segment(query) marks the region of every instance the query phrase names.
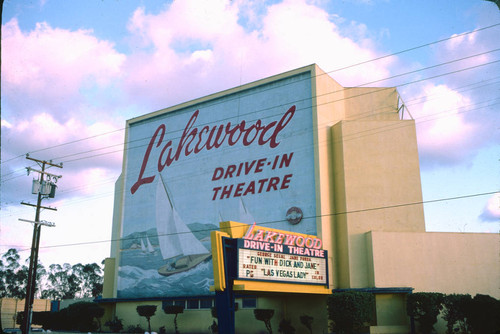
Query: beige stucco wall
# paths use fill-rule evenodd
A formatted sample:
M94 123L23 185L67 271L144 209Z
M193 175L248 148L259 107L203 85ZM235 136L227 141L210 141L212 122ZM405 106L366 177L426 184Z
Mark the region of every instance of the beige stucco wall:
M117 296L115 296L116 274L116 258L106 258L104 261L104 274L103 287L102 298L113 298Z
M335 233L332 237L337 239L337 263L336 268L340 288L354 288L370 286L366 244L364 234L370 230L391 231L425 231L419 165L414 121L398 120L397 113L392 113L393 120L355 120L339 122L332 127L333 139L335 190ZM382 91L381 100L387 100L389 91ZM373 99L373 95L366 95Z
M346 111L343 119L348 120L398 120L398 93L395 87L357 87L353 88L345 87L345 98L344 102Z
M462 233L445 233L435 232L415 233L393 232L375 232L366 233L366 241L371 247L371 259L373 270L372 283L377 287L413 287L415 292L467 293L473 296L478 293L486 294L498 299L500 298L500 234Z
M134 301L132 302L121 302L116 304L116 314L119 319L121 319L124 326L124 330L126 330L128 326L135 326L137 325L146 330L148 329L147 321L145 317L139 316L136 310L137 306L142 305L156 305L157 309L154 316L151 319L151 330L158 333L160 327L165 326L166 332L169 333L175 333L174 326L174 315L166 314L162 309L162 305L161 301ZM200 310L186 310L177 316L177 323L180 332L187 333L197 331L198 333L201 328L209 329L208 328L212 323L211 311L208 309L204 309Z
M313 317L313 333L328 333L328 325L326 307L326 296L309 296L301 294L299 298L294 294L275 294L257 298L257 308L276 310L271 320L272 332L278 332L279 322L283 319L290 319L298 334L310 332L300 322L300 316L308 315ZM121 320L125 330L128 326L137 325L147 330L147 322L145 318L138 315L136 309L138 305L157 305L157 311L151 319L152 331L159 332L160 326L165 326L167 333L174 333L174 315L164 314L161 301L136 301L116 303L116 313ZM178 328L181 333L209 333L208 327L212 324L213 320L210 309L191 310L187 309L177 317ZM235 299L240 308L235 313L235 324L239 334L267 333L264 323L255 319L253 308L243 309L241 299Z
M335 245L335 239L329 237L333 234L334 216L330 213L334 212L333 191L334 186L333 179L333 153L330 148L331 138L331 134L330 127L345 116L344 101L344 88L334 80L317 66L313 66L311 82L312 84L312 110L314 138L314 155L316 190L316 211L318 235L323 241L323 248L328 251L329 259L329 263L334 263ZM329 269L329 275L330 289L338 285L335 281L334 268L330 264Z

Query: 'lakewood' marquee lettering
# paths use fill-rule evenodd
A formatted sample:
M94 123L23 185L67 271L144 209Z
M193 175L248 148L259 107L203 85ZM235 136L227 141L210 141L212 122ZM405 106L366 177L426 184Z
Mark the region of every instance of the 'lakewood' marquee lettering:
M292 252L295 252L295 248L311 248L316 250L321 249L322 245L322 239L313 236L305 237L300 235L285 233L281 233L269 230L255 229L257 223L254 223L247 231L243 239L261 242L262 244L269 243L288 245Z
M256 139L259 146L263 146L268 144L270 148L275 148L280 144L277 138L279 133L286 127L293 117L296 109L294 104L283 115L279 121L273 121L266 125L259 119L254 124L246 125L245 119L231 128L231 121L226 124L216 125L211 128L209 126L205 126L200 129L194 126L200 110L196 110L190 118L176 147L173 146L172 140L166 141L160 153L157 163L157 169L159 173L166 167L170 166L173 162L178 161L181 155L188 156L192 153L197 154L205 149L208 151L214 148L218 148L227 141L228 146L233 146L241 140L243 146L250 146ZM144 173L146 169L149 159L153 147L159 148L162 144L166 133L166 124L161 124L154 133L151 139L144 155L140 172L137 180L131 188L131 193L134 194L141 185L151 183L155 180L155 175L144 177Z

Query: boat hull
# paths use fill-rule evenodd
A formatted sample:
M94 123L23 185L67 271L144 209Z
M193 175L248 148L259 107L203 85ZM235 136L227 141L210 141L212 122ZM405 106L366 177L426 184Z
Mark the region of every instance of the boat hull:
M172 264L166 265L159 268L158 271L159 275L168 276L189 270L195 267L201 263L211 258L211 253L201 254L183 256L177 260Z

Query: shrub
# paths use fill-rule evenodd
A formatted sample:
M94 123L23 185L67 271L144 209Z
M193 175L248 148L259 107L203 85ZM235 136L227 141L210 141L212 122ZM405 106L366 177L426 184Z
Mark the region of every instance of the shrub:
M373 318L373 314L375 301L374 297L372 293L355 291L348 291L344 292L337 292L330 296L327 301L327 306L329 318L332 322L333 331L340 333L354 333L360 331L370 324Z
M33 312L32 323L42 325L43 329L62 330L88 332L95 331L100 328L99 320L104 314L104 309L95 303L91 302L77 302L57 312ZM17 321L21 324L25 313L20 311L17 316Z
M173 314L175 315L174 320L175 333L177 334L179 333L178 328L177 321L177 317L179 313L183 313L184 308L182 306L178 306L172 305L174 306L165 306L164 309L163 309L166 314Z
M312 334L312 326L313 320L314 318L310 316L306 315L302 315L301 317L300 315L300 320L301 324L302 324L309 330L310 334Z
M129 325L127 328L126 332L129 333L143 333L145 332L139 324L135 325Z
M122 320L116 317L115 317L111 320L106 322L105 325L105 326L109 327L109 328L112 332L116 333L120 332L123 328Z
M83 332L89 332L96 331L99 327L98 323L94 322L94 318L96 320L104 315L104 309L97 304L92 302L78 302L68 306L67 308L69 315L69 317L73 322L70 329L77 330Z
M217 333L219 332L218 327L218 325L214 319L212 325L209 326L209 328L212 334L213 333Z
M262 321L263 321L269 334L272 334L272 330L271 323L270 321L274 314L274 310L270 309L254 309L254 315L257 320Z
M407 298L407 314L412 317L419 323L421 332L425 334L430 333L433 329L434 324L437 322L437 317L442 309L443 294L439 293L420 292L418 293L409 294Z
M151 331L150 318L155 315L155 314L157 307L156 305L139 305L141 306L137 306L136 310L139 315L144 317L147 319L148 323L148 332L151 333Z
M467 333L469 332L467 320L467 309L469 306L472 299L469 294L451 294L443 297L443 318L447 323L447 334L458 333Z
M279 324L278 332L280 333L289 334L295 334L296 329L292 326L291 321L292 320L282 319Z
M471 328L472 333L500 333L500 301L488 295L477 294L471 301L466 313L467 313L467 321Z
M54 320L54 316L56 313L49 311L44 311L42 312L33 312L32 317L32 324L41 325L42 329L46 330L52 328L52 325Z

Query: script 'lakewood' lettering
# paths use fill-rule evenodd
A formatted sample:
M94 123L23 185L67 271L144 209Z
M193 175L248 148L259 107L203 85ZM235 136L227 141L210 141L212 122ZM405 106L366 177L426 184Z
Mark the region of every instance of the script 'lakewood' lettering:
M192 153L196 154L202 151L203 149L210 150L214 148L218 148L227 141L228 146L232 146L241 141L244 146L250 146L256 139L259 146L263 146L269 143L269 148L275 148L280 144L277 140L278 135L288 124L294 115L296 107L293 105L283 115L279 121L273 121L268 124L263 124L260 119L254 123L249 125L243 120L239 123L231 127L231 123L216 125L211 128L207 125L199 129L194 126L200 110L196 110L190 118L176 147L173 146L172 140L166 141L160 153L157 163L157 169L159 173L166 167L170 166L174 161L178 161L181 155L188 156ZM152 183L156 175L144 177L144 173L148 163L151 152L154 147L158 148L162 145L166 131L166 124L161 124L154 133L151 139L144 155L140 172L137 180L131 188L131 193L134 194L141 185Z

